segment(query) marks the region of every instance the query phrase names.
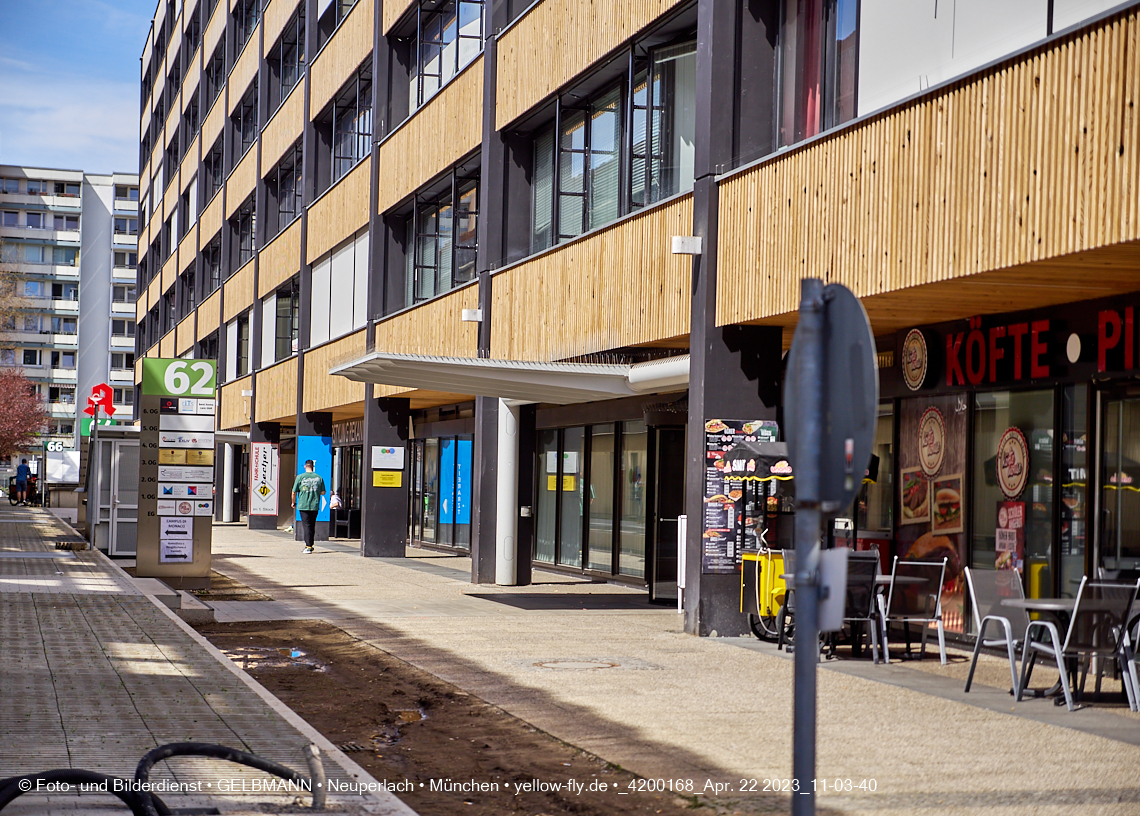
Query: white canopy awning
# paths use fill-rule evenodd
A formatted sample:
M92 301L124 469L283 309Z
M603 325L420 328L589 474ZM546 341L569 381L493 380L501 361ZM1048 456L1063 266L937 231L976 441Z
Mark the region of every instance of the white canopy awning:
M333 367L329 373L343 376L353 381L490 397L526 402L569 404L625 397L658 391L679 391L688 387L689 355L681 355L633 365L540 362L476 358L465 358L374 352L359 359Z

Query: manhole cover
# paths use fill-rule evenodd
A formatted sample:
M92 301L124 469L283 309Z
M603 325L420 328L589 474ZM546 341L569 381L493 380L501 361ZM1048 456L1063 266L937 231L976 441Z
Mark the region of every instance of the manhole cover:
M539 668L557 670L592 670L614 668L621 666L617 663L601 661L573 660L552 660L533 664Z

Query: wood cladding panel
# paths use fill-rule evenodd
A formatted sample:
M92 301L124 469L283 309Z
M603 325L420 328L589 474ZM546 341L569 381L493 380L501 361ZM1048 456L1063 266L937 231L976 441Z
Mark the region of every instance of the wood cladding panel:
M175 355L179 356L187 352L193 347L196 340L195 331L195 318L193 314L180 321L176 328Z
M225 112L221 94L218 96L203 122L199 135L203 146L203 154L207 153L214 145L221 134L225 119Z
M264 41L266 53L272 49L286 24L299 5L299 0L273 0L263 12Z
M175 331L168 331L161 339L158 348L158 357L169 359L176 357L175 346Z
M369 185L371 163L365 159L353 170L339 181L309 208L308 228L306 254L307 261L311 263L354 234L368 222Z
M278 420L295 416L297 400L297 358L293 356L255 374L255 398L254 413L258 422Z
M204 57L207 61L213 54L217 45L221 39L224 32L227 16L222 5L218 4L215 8L205 30L202 41L202 52Z
M293 89L285 102L268 123L263 132L261 148L262 176L267 175L287 149L301 138L304 124L304 102L303 83L299 82Z
M150 166L156 169L162 166L163 154L164 137L161 131L155 141L150 158ZM156 191L160 194L162 191Z
M382 34L387 35L395 25L416 2L416 0L388 0L383 3L382 22Z
M135 315L136 323L141 323L149 309L149 289L145 289L141 294L136 301L136 310Z
M198 157L199 136L195 136L188 148L180 164L180 182L178 186L180 192L184 192L190 183L197 175L199 155Z
M164 183L168 184L163 195L163 208L162 221L164 222L177 208L181 191L176 179L168 179Z
M228 76L229 100L229 113L232 113L245 94L258 71L260 59L259 47L259 32L256 26Z
M220 316L221 290L217 290L204 300L197 310L197 324L196 329L197 339L201 340L220 328L221 324Z
M246 200L254 190L257 179L257 154L256 145L249 148L244 156L226 181L226 219L230 218L233 214Z
M375 326L375 350L383 352L463 357L478 357L477 337L478 324L461 321L461 311L466 308L478 308L478 288L473 284L381 321Z
M381 214L477 147L481 142L483 60L480 56L379 146L379 197L378 210Z
M1135 10L1099 23L856 126L738 173L720 183L717 324L751 321L781 322L798 308L800 277L811 275L842 283L867 300L917 287L980 276L979 285L1000 270L1021 267L1024 275L1044 261L1140 238L1140 19ZM956 314L1002 311L1009 298L993 297L992 306ZM1028 283L1022 294L1048 297Z
M218 408L218 427L222 430L233 430L250 425L250 397L242 397L242 390L251 390L252 376L247 376L221 386L218 390L219 403Z
M199 227L202 238L203 247L218 234L222 224L222 197L219 192L203 211L199 219Z
M691 257L671 253L671 237L692 232L692 198L690 194L596 231L494 275L492 279L492 319L491 355L496 358L553 361L626 346L661 341L689 333Z
M179 270L179 274L192 264L196 258L197 252L197 234L198 226L196 224L191 226L179 244L178 252L178 256L181 261Z
M199 86L201 73L201 64L197 54L195 54L191 61L191 65L187 70L182 82L183 96L183 105L182 110L185 111Z
M249 261L223 284L224 298L223 322L228 322L242 312L254 306L254 261Z
M177 277L178 269L178 253L174 252L162 266L160 287L162 293L169 291L174 285Z
M372 52L374 11L372 2L359 0L352 10L320 53L310 69L310 98L309 119L315 118L349 77Z
M162 294L162 276L160 274L155 276L147 287L147 295L148 309L152 307L159 302Z
M541 0L500 37L497 48L497 94L496 127L501 129L552 94L560 87L619 46L662 15L682 4L686 0L612 0L585 2L581 0Z
M301 219L297 218L289 227L273 239L259 254L258 297L263 297L284 282L300 271L301 261Z
M324 410L363 401L365 393L364 383L353 382L344 377L329 375L328 371L331 367L363 356L366 352L366 331L363 330L305 352L304 375L303 408L305 412Z

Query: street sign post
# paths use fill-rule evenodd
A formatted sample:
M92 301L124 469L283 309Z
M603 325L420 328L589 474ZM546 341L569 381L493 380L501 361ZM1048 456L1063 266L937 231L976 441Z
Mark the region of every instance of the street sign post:
M789 355L784 405L785 430L796 474L795 544L796 548L796 636L793 744L793 777L799 784L792 800L792 816L812 816L815 812L816 728L817 671L821 580L820 526L823 515L836 513L850 504L859 488L870 457L877 414L878 384L874 339L866 313L858 299L845 286L803 278L798 325ZM831 594L844 591L847 562L841 558L827 571Z

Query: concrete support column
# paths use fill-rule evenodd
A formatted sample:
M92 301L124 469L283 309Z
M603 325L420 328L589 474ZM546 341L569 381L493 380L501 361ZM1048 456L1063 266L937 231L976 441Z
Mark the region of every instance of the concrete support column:
M517 502L518 487L519 417L519 406L507 400L499 399L497 409L497 437L496 538L495 582L500 585L511 586L517 583L517 557L518 549L517 526L518 509Z
M250 442L280 444L280 424L273 422L253 422L250 429ZM265 530L277 530L277 516L257 516L250 514L248 518L248 529ZM279 501L282 494L287 505L289 498L288 490L292 484L292 479L289 480L289 484L284 486L284 495L280 491L282 490L281 483L285 481L285 476L279 472L277 488L279 492Z
M332 421L332 414L325 412L312 412L298 414L296 428L297 436L296 473L281 475L282 483L289 482L284 489L284 500L289 502L293 482L297 473L304 472L304 462L311 458L315 464L315 472L322 476L326 485L326 494L321 503L321 508L318 513L315 534L315 540L328 540L330 530L328 501L332 483L332 449L331 445ZM294 512L295 541L302 541L302 533L296 512Z
M233 477L234 461L234 446L228 442L221 446L224 450L220 470L221 481L220 500L221 509L218 520L222 522L234 522L234 481Z
M362 519L361 524L361 555L368 557L403 557L406 551L408 528L409 494L411 475L409 452L407 448L410 410L408 398L373 398L374 385L367 384L364 419ZM405 447L404 477L399 487L373 487L372 450L374 446Z
M498 504L497 493L499 408L500 400L488 397L476 397L475 428L473 443L473 502L471 548L471 581L476 584L497 582L496 559L497 550Z

